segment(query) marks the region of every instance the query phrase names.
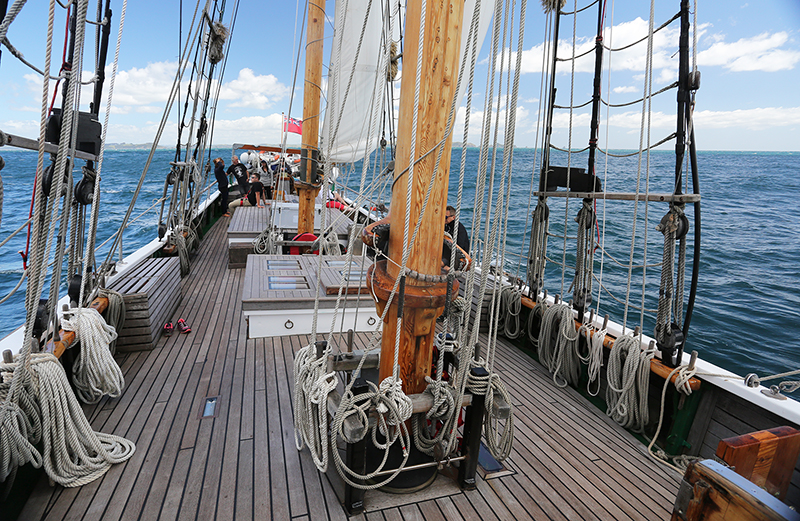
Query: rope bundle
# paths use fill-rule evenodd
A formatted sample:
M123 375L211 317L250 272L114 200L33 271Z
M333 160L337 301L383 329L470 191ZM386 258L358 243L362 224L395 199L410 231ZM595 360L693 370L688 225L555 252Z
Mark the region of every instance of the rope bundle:
M106 323L98 311L92 308L78 308L70 310L71 318L63 318L62 323L62 328L67 331L75 331L81 344L81 349L75 361L74 370L74 383L77 390L77 395L84 403L91 404L97 403L104 394L114 398L119 397L124 387L124 377L119 367L110 352L109 344L117 338L117 334L114 328Z
M0 363L0 427L0 478L0 482L8 482L8 490L13 481L18 467L30 462L37 468L41 467L41 456L35 446L41 439L42 432L41 415L38 405L33 395L32 384L29 372L23 370L17 371L18 363ZM16 400L6 400L15 374L23 380L15 396Z
M629 335L623 335L616 340L609 358L607 371L608 387L606 391L607 415L620 425L638 432L643 432L649 420L648 400L649 388L650 361L654 355L654 350L641 351L639 338Z
M500 319L502 322L502 334L510 339L516 339L521 335L522 331L520 323L520 316L522 308L522 290L515 286L507 286L501 291L500 300Z
M572 308L563 302L549 307L544 313L538 341L540 362L553 374L554 383L560 387L564 387L568 384L577 384L580 373L580 362L577 351L579 335L575 329ZM556 336L555 342L551 342L552 333L556 323L559 323L559 330ZM560 377L563 383L559 382Z
M65 487L73 487L85 485L103 475L113 464L124 462L132 456L135 450L135 444L121 437L93 431L70 387L63 369L55 356L48 353L31 355L31 369L34 376L34 387L39 399L42 414L44 450L42 456L42 462L49 478Z
M294 367L295 380L294 401L294 413L295 441L297 449L301 450L304 444L308 446L315 464L321 472L325 472L327 468L329 451L328 447L327 416L327 396L336 386L335 373L325 373L326 363L326 356L316 357L316 345L312 344L300 349L295 356Z
M592 332L586 325L582 325L579 334L585 335L588 351L585 357L579 354L581 362L588 365L588 372L589 380L587 384L587 393L592 396L597 396L600 388L600 380L599 382L600 371L603 361L603 344L607 331L605 329ZM591 390L591 383L597 380L597 388L593 393Z
M110 325L114 327L115 331L121 331L124 326L126 309L124 299L121 293L102 287L99 291L99 295L108 299L108 305L105 312L106 318L106 322ZM116 343L117 339L113 339L109 345L109 349L112 355L115 354Z

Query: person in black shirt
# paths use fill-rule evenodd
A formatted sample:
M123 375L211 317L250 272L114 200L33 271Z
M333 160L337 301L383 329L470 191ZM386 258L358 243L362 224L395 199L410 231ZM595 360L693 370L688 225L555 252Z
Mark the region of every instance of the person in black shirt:
M228 204L228 179L224 167L224 162L221 157L218 157L213 160L215 166L214 171L215 177L218 184L218 189L220 193L220 208L225 212L222 216L227 217L231 215L226 209Z
M259 180L259 175L255 172L251 174L249 185L249 190L246 196L244 196L231 202L228 206L229 211L233 211L237 207L253 207L253 206L261 208L265 207L265 192L263 184Z
M234 154L232 157L232 163L227 172L228 176L233 175L236 180L239 187L239 191L240 195L247 194L249 189L247 170L245 166L239 162L239 158Z
M470 241L465 227L461 221L459 223L457 235L454 234L455 214L455 208L451 206L447 206L446 208L445 231L454 239L456 243L464 252L469 253L469 249Z

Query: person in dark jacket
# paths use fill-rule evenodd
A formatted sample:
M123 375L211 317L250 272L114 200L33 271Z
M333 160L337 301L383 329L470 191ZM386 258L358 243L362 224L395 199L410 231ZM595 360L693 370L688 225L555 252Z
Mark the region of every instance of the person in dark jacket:
M455 208L451 206L447 206L446 208L445 231L454 239L456 243L464 252L469 253L469 245L470 243L467 231L462 222L458 222L458 230L457 234L454 233L455 215Z
M227 209L228 199L228 179L224 167L224 162L222 158L218 157L213 160L215 166L214 168L214 172L220 194L220 198L219 199L221 208L224 213L223 216L226 217L231 216Z

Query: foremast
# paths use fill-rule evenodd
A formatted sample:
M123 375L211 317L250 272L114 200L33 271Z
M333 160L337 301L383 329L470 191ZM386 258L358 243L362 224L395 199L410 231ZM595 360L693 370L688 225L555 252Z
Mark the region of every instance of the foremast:
M398 288L385 319L381 349L380 380L394 375L396 339L399 335L398 370L405 394L422 393L427 385L425 377L430 376L435 319L442 313L447 295L447 284L426 282L408 275L409 271L436 277L441 276L445 209L447 201L452 134L446 134L449 110L456 94L464 0L452 0L437 10L430 6L423 11L421 0L413 0L407 4L404 57L399 113L398 142L390 212L389 259L375 263L373 276L368 277L378 301L376 305L380 314L384 310L393 287ZM423 208L432 176L436 177L424 213ZM440 146L445 147L435 172L438 153L428 153ZM417 228L416 238L412 243L411 238ZM420 42L420 25L424 24Z
M297 184L299 203L298 234L314 232L314 202L319 189L317 169L319 162L319 121L323 56L323 47L325 12L325 0L310 0L308 4L308 21L306 39L305 78L303 108L303 120L301 150L300 180Z

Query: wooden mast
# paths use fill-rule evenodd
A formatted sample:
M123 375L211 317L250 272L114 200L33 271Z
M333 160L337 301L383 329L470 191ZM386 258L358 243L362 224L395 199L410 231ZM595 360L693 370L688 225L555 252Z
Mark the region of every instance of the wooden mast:
M323 62L323 47L325 12L325 0L310 0L308 7L308 20L306 42L305 75L303 109L303 116L300 175L300 180L297 184L299 203L298 234L314 232L314 202L319 189L317 171L319 156L318 142L322 68Z
M439 275L442 271L442 253L452 139L452 133L447 138L438 172L433 172L437 156L435 151L420 161L416 161L437 145L445 136L447 121L453 98L456 94L464 0L446 0L441 3L429 2L426 9L416 136L408 234L409 241L420 218L420 213L432 174L437 178L415 242L410 251L407 267L421 274ZM391 224L388 252L391 262L382 261L373 266L375 276L371 283L379 301L377 305L379 312L384 309L388 295L398 276L402 262L405 225L408 173L411 152L421 5L421 0L411 0L407 6L401 97L399 109L398 145L390 214ZM435 318L443 312L446 294L446 283L433 284L406 277L402 292L402 327L398 360L404 393L421 393L426 387L425 376L430 375ZM400 292L393 300L384 325L382 342L380 376L381 380L393 374L395 340Z

